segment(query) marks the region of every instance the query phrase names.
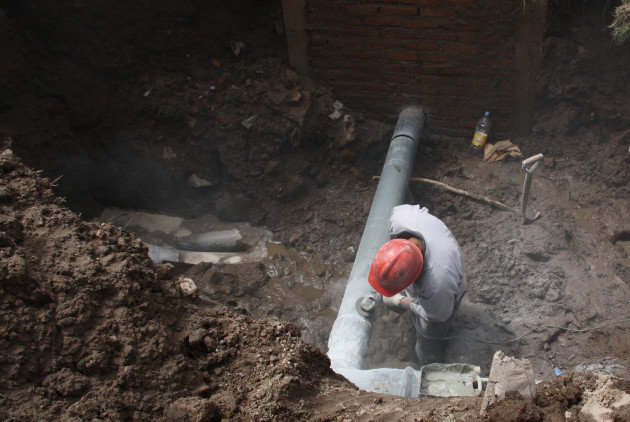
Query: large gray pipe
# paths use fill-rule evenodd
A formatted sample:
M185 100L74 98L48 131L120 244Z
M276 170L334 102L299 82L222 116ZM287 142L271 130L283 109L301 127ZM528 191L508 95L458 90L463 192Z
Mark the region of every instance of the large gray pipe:
M360 388L365 390L416 398L419 387L420 372L407 367L405 370L384 368L369 370L361 370L362 362L367 351L372 331L372 322L369 315L359 311L357 304L360 300L373 291L367 280L372 259L380 247L389 240L388 221L393 207L403 203L408 192L408 184L421 132L425 122L425 115L423 107L415 106L404 109L399 116L366 224L337 317L331 331L328 344L328 355L331 360L331 366L334 371L344 376Z

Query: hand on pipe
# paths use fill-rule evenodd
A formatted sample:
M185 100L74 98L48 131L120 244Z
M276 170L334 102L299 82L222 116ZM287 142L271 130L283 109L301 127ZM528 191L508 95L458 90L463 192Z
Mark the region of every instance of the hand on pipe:
M403 295L399 293L395 295L390 297L383 297L383 302L389 309L399 313L406 311L409 308L408 304L405 308L406 300L403 303L403 299L408 299Z

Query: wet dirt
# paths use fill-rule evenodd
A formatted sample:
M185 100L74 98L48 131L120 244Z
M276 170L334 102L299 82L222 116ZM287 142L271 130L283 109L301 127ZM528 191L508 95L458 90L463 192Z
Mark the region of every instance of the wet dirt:
M144 63L123 48L125 63L105 60L114 50L106 48L102 57L75 38L77 50L61 60L48 53L55 38L45 39L11 5L2 16L3 57L0 114L2 140L0 200L1 365L0 416L3 420L479 420L480 398L412 400L361 392L330 370L325 353L328 333L336 314L368 214L393 125L343 109L344 117L332 120L335 98L330 90L290 71L272 36L248 38L249 54L237 57L226 47L229 38L216 43L223 48L205 49L198 43L199 28L171 16L189 16L183 5L148 20L168 23L170 49L148 46ZM489 420L554 420L599 418L628 419L629 366L630 200L630 123L622 111L628 106L627 48L614 46L599 21L601 11L592 3L583 13L552 6L531 136L511 139L528 157L542 152L545 161L533 176L528 211L542 214L533 224L523 225L520 203L524 175L519 159L488 163L468 151L469 139L441 139L429 125L418 151L413 174L507 204L513 212L421 182L411 182L412 197L446 223L462 245L470 287L452 329L445 360L478 365L486 376L495 351L531 360L539 383L534 401L512 396L488 410ZM256 263L153 264L142 241L125 227L92 221L107 206L155 212L191 220L210 213L227 223L245 222L272 232L266 256ZM379 310L364 367L415 367L414 333L408 317ZM84 72L86 60L103 65L107 72ZM65 90L73 75L80 75L84 89ZM274 34L275 14L268 14L261 28ZM199 289L192 295L181 286L188 277ZM119 47L123 41L102 38L107 47ZM107 91L99 103L87 95ZM50 25L42 13L39 28Z

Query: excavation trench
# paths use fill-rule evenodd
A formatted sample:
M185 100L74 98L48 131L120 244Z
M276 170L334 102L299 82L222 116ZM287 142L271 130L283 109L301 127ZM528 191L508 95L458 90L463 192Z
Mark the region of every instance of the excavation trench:
M358 252L378 183L378 178L392 135L392 126L369 120L355 120L354 131L357 139L343 147L323 141L347 134L348 121L336 126L327 114L318 115L328 139L321 133L296 146L265 132L253 134L236 125L222 135L226 146L210 151L204 143L182 143L178 150L162 143L145 149L137 141L122 148L122 139L96 148L78 148L72 155L61 149L46 157L66 161L62 179L53 166L45 171L61 198L86 217L92 214L102 217L104 207L124 209L123 213L144 212L177 219L183 231L162 228L143 235L146 244L158 246L188 247L189 264L174 261L179 275L194 279L214 302L222 303L255 317L272 316L299 326L305 339L327 353L330 330L340 311L355 305L341 302ZM563 370L600 364L612 373L624 373L627 341L616 324L593 332L577 331L614 320L613 315L625 316L628 293L627 224L614 212L627 213L627 194L617 181L627 168L624 155L607 162L618 162L618 171L604 167L595 172L586 160L590 153L578 144L578 155L564 143L549 144L539 139L519 142L526 157L544 151L545 161L531 182L530 209L542 212L533 224L522 225L522 216L412 180L407 186L413 200L441 218L455 235L464 253L470 288L454 322L446 351L446 362L480 366L482 378L487 376L494 351L532 359L538 380L554 377L556 367ZM467 142L427 137L420 140L412 173L519 208L524 175L518 159L486 164L481 157L467 154ZM413 350L415 334L409 316L391 314L379 306L373 317L373 325L360 370L385 368L418 370ZM189 237L206 233L233 233L237 245L220 247L218 251L199 250L203 237ZM192 174L209 181L214 172L225 173L222 182L211 186L190 184ZM207 166L194 160L206 153L218 159L220 171L204 172ZM595 182L617 193L600 199L592 189ZM273 115L268 123L289 132L284 119ZM133 220L100 219L132 230ZM597 151L619 150L627 154L627 148L615 144ZM95 167L96 173L81 172Z
M221 303L256 317L273 316L290 321L299 326L305 339L315 344L330 357L332 368L364 390L411 397L429 394L476 395L481 389L480 375L486 375L495 348L487 346L481 349L470 343L454 340L448 350L446 363L453 363L460 366L424 368L424 372L443 379L455 367L455 376L440 389L425 377L408 350L415 341L411 322L405 317L387 315L387 310L380 305L367 315L357 313L357 305L366 295L374 293L366 281L370 262L375 252L388 238L387 222L393 206L413 200L409 181L426 117L422 107L410 107L402 111L396 124L379 181L356 255L352 245L345 251L354 257L350 274L347 279L337 266L325 263L314 254L300 253L275 240L271 230L244 222L225 222L210 214L192 219L146 211L106 208L96 221L113 224L135 233L144 243L152 260L157 263L170 263L176 266L181 277L191 278L197 284L199 297L213 304ZM461 312L466 318L473 314L484 314L466 301ZM474 329L492 331L490 319L481 317ZM380 321L375 332L376 343L370 347L374 320ZM378 348L378 340L393 340L388 348ZM382 321L397 325L395 331L381 327ZM454 384L467 385L464 389L451 389Z
M241 410L248 419L292 418L296 408L312 416L312 406L274 400L293 390L296 376L305 392L329 383L326 358L295 338L299 327L302 338L325 353L357 256L392 135L393 122L370 118L345 106L332 90L289 69L285 40L275 32L278 15L268 15L262 2L224 3L224 15L212 4L200 15L191 14L191 2L169 2L165 8L115 8L83 2L50 3L11 2L0 13L2 44L0 119L0 141L47 181L41 187L4 152L1 200L11 202L2 221L3 285L11 294L3 295L5 388L0 394L2 419L159 419L176 398L217 404L221 417L229 418ZM551 2L531 131L527 136L490 134L489 144L509 138L528 157L541 153L546 158L531 182L528 210L541 213L533 223L523 226L520 216L414 180L408 185L413 201L427 207L450 228L464 251L469 288L450 333L444 361L476 365L486 378L495 350L533 362L536 379L555 380L557 371L599 370L630 378L628 325L630 293L628 116L619 111L630 108L627 72L629 49L611 44L595 2L577 2L575 11L562 2ZM437 102L427 111L427 135L418 143L412 177L430 179L519 209L524 176L519 159L490 163L468 153L469 139L445 137L441 131L445 114ZM359 371L385 368L418 371L414 353L415 333L408 314L392 314L381 306L374 311L370 336ZM179 248L210 261L154 266L148 258L149 248L128 235L132 220L101 218L105 209L175 218L186 230L171 232L169 226L143 234L147 245ZM358 400L363 408L402 420L412 413L418 419L451 418L452 402L436 411L432 400L426 414L400 412L401 402L347 393L330 384L314 406L332 418L357 416L346 403ZM196 282L203 305L171 288L184 277ZM236 58L229 45L230 21L236 22L234 35L246 35L247 52ZM477 103L461 106L492 110L493 99L480 96ZM575 400L558 393L558 403ZM590 384L580 377L579 388Z

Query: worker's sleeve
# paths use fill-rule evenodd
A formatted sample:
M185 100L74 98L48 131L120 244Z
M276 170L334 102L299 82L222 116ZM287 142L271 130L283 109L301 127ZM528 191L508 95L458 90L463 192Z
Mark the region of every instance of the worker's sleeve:
M455 295L449 291L439 290L428 297L416 297L410 307L411 311L423 318L427 320L441 322L448 320L453 314L455 303Z

